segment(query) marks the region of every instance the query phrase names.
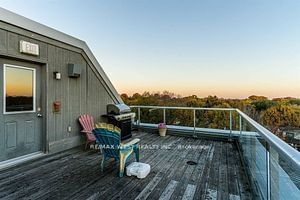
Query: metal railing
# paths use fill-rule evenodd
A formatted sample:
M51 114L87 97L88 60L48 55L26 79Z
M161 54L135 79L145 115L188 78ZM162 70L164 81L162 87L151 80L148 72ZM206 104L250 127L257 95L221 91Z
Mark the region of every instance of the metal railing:
M231 138L233 131L233 115L234 113L238 118L235 123L239 129L234 131L238 133L238 141L249 176L259 196L263 199L289 199L293 198L300 199L300 153L254 120L238 109L230 108L210 108L188 107L176 107L154 106L131 106L132 110L137 109L137 126L141 126L145 125L141 121L142 114L141 110L149 109L149 111L158 110L162 110L162 122L166 123L169 128L173 128L167 124L167 119L166 111L173 110L190 110L192 114L193 125L191 130L195 133L199 128L196 124L196 111L219 111L228 112L229 116L228 120L229 127L228 134L228 138Z
M167 124L166 115L166 110L189 110L193 112L193 130L195 133L196 129L196 111L224 111L229 112L229 134L230 132L229 137L231 137L232 131L232 113L236 111L236 109L232 108L210 108L192 107L172 107L154 106L129 106L132 108L137 108L137 125L140 125L141 121L141 109L161 110L163 111L163 115L162 122L166 124Z

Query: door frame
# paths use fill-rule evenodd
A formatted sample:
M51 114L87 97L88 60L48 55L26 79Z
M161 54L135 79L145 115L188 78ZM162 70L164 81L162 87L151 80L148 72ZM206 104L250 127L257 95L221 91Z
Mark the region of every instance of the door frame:
M48 77L49 70L48 63L35 58L26 58L18 56L9 55L1 54L0 52L0 58L9 60L14 61L29 63L38 65L41 69L41 74L40 72L41 79L40 83L41 87L41 105L42 109L41 114L42 114L41 133L41 149L40 151L44 154L48 154L49 152L49 136L47 126L48 115L47 117L48 109L48 91L49 81L47 75ZM7 65L11 65L13 64L9 64ZM4 68L4 63L3 66Z

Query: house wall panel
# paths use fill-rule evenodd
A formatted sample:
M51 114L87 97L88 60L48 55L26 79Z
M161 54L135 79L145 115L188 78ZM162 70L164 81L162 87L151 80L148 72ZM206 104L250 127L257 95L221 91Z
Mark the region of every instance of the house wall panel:
M101 120L101 115L106 113L106 104L115 102L115 100L101 76L96 69L91 63L87 56L82 50L70 45L40 35L14 26L0 21L0 56L11 59L23 60L25 62L31 62L40 63L42 67L48 69L43 69L45 76L41 80L47 81L46 96L47 102L47 112L43 119L46 120L46 126L43 133L47 140L45 144L50 153L61 151L82 144L85 138L80 132L81 128L78 122L78 117L82 114L91 114L97 121ZM31 42L39 45L39 56L26 55L19 52L19 40ZM82 70L82 75L78 78L68 78L68 63L79 64ZM53 102L61 101L61 111L58 113L53 113ZM61 80L54 79L53 72L61 72ZM69 125L71 128L71 132L68 132ZM27 141L32 140L28 136Z
M6 53L7 51L7 31L3 30L0 29L0 52Z

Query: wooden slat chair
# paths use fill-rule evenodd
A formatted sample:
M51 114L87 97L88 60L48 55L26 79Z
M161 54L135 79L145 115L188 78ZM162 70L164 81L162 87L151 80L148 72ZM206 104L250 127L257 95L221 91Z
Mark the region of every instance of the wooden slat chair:
M103 155L101 162L101 170L103 173L104 165L105 161L111 158L114 158L116 162L119 162L119 177L122 177L124 173L126 162L130 156L134 153L136 158L137 162L139 161L139 145L140 139L135 139L125 144L121 143L120 128L116 127L111 124L102 123L98 123L93 131L94 134L96 138L100 148L102 149L102 157Z
M94 120L92 116L85 114L86 115L82 115L79 117L79 121L83 129L81 132L86 134L86 140L85 149L87 149L88 144L91 144L96 142L96 139L92 131L93 131L94 127Z

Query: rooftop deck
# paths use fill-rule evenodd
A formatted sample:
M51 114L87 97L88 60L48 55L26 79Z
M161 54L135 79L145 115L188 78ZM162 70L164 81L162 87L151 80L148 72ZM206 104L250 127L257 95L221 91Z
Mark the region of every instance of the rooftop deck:
M94 150L86 151L79 149L73 149L66 152L46 157L37 161L12 169L6 171L0 172L0 199L18 199L22 198L29 199L157 199L160 197L163 199L251 199L252 197L249 184L238 153L237 146L231 142L173 136L159 137L158 135L144 132L135 132L133 136L141 139L141 145L144 145L140 153L141 157L141 161L151 165L151 173L144 179L140 180L134 177L129 177L117 178L117 169L112 160L106 167L104 173L100 173L100 161L101 155ZM190 160L199 163L196 165L189 165L185 163Z

